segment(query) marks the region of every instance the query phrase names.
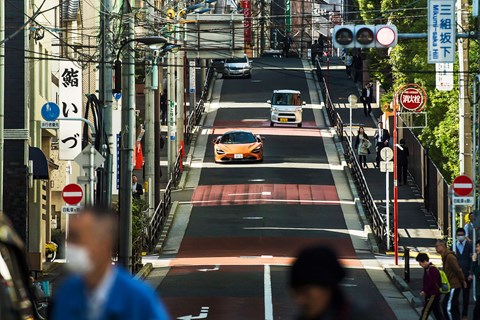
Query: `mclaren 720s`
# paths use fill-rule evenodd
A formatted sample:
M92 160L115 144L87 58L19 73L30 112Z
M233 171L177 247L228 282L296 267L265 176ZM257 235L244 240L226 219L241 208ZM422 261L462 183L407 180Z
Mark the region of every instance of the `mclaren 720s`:
M229 131L213 140L214 148L214 154L215 162L219 163L247 161L263 162L263 148L264 138L247 131Z

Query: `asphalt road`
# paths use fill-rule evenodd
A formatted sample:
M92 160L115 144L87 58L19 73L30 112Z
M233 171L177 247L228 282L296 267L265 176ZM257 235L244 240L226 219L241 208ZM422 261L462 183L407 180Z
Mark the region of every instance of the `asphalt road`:
M315 244L327 244L336 250L342 262L348 269L348 275L342 285L346 293L361 305L373 305L372 314L383 315L382 319L395 319L393 312L363 267L354 248L344 216L322 137L322 131L316 127L313 110L307 107L304 112L304 128L297 128L287 125L270 128L268 124L269 110L266 102L274 89L299 89L307 104L311 104L305 71L299 59L264 59L254 61L253 79L223 79L219 108L212 128L208 128L209 141L228 129L243 128L265 136L265 161L261 164L214 164L213 159L213 144L207 144L198 186L194 191L191 201L192 207L185 233L177 254L173 256L165 254L162 258L169 259L169 268L158 289L174 319L195 319L187 315L209 319L294 319L297 312L288 288L288 266L301 248Z

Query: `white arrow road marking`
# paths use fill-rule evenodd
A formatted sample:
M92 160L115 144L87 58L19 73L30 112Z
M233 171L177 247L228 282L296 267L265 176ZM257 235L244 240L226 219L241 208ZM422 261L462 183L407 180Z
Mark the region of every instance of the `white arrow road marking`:
M465 189L473 188L473 185L470 183L455 183L454 186L454 188Z
M210 269L207 268L203 269L198 269L198 271L202 272L217 271L220 269L219 265L215 265L215 267Z
M264 268L264 294L265 316L265 320L273 320L273 306L272 295L271 278L270 265L265 265Z
M66 197L80 197L84 194L81 192L63 192L63 196Z
M251 216L253 217L243 217L244 220L261 220L264 218L262 217L257 217Z
M209 307L202 307L199 315L197 316L190 315L179 317L177 317L177 319L182 320L186 320L201 319L205 319L208 317Z

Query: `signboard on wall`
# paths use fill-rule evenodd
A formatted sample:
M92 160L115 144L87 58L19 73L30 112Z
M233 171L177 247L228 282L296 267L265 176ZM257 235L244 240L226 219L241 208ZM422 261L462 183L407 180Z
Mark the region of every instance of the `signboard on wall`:
M83 117L82 80L82 69L70 61L60 61L59 84L59 96L60 118L79 118ZM58 133L59 149L59 160L74 160L77 155L82 151L82 121L60 121L60 125Z

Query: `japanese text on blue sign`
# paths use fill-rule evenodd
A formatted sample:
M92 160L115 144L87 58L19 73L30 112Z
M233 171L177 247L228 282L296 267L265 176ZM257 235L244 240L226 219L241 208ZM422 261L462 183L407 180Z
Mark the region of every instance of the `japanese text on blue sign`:
M455 62L456 31L455 14L455 0L429 0L428 5L428 63L451 63Z

